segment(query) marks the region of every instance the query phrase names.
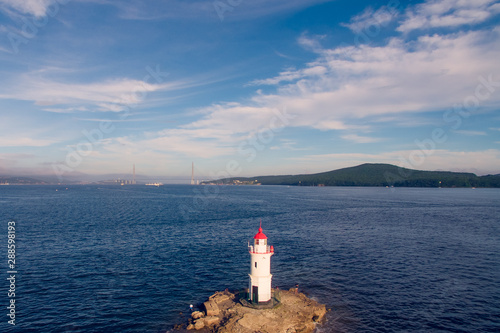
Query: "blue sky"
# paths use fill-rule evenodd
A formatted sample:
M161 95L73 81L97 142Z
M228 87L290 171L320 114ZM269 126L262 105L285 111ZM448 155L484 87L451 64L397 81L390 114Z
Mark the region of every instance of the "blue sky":
M130 173L135 162L138 174L189 179L193 160L198 178L320 172L365 163L390 163L414 169L468 171L480 174L500 173L500 2L491 0L390 1L262 0L171 1L47 0L0 0L0 174L51 175Z

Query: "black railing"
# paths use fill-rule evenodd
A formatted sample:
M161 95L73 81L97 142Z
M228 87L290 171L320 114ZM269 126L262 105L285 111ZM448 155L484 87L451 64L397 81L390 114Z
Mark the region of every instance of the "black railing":
M275 307L279 305L281 300L281 291L278 289L272 289L271 292L272 296L270 300L266 302L254 302L250 300L250 296L248 290L249 289L242 289L238 291L238 297L239 301L243 306L255 309L270 309Z

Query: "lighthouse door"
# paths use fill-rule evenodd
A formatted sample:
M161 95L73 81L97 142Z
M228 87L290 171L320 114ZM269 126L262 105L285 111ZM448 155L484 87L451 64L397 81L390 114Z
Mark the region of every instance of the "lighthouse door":
M258 303L259 302L258 295L258 286L252 286L252 299L254 303Z

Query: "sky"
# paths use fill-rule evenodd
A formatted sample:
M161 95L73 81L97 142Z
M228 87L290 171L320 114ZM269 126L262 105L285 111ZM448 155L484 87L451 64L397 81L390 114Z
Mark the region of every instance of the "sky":
M61 179L73 175L130 174L135 163L137 174L152 177L173 177L188 182L194 161L196 179L319 172L368 163L388 163L412 169L466 171L480 175L500 173L500 2L491 0L365 1L329 0L153 0L149 1L129 0L0 0L0 175L55 175Z

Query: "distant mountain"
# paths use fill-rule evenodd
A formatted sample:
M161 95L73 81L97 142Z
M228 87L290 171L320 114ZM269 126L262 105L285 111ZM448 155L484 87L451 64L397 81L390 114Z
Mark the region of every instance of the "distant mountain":
M130 174L111 174L97 175L87 174L74 171L61 174L59 178L56 174L23 175L0 175L0 184L4 183L15 184L67 184L65 185L84 184L99 183L103 180L111 180L113 181L118 179L125 180L132 180L133 176ZM144 179L149 182L149 177L141 175L137 175L137 179ZM143 184L146 181L142 181Z
M363 164L358 166L345 168L322 173L295 175L264 176L245 178L238 177L221 179L210 182L202 182L205 184L213 183L234 184L244 184L249 185L253 184L272 185L309 186L384 186L407 187L500 187L500 175L478 176L472 173L466 173L443 171L423 171L404 168L388 164Z
M0 176L0 185L43 185L47 184L47 183L41 180L28 177L18 177L4 176Z

